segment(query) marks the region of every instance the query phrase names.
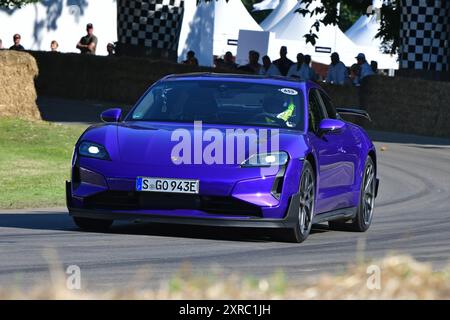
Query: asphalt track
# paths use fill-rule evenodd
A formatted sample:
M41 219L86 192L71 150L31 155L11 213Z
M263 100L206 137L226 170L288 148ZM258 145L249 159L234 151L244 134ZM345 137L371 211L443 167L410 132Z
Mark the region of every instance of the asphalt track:
M326 226L317 226L304 244L279 243L272 241L262 231L218 228L161 226L145 224L115 224L109 234L80 232L74 225L64 209L0 211L0 286L11 286L27 287L50 280L49 266L57 262L65 268L70 265L77 265L81 268L82 287L99 290L110 288L116 289L127 285L156 286L179 270L184 265L190 265L193 272L201 274L218 268L225 272L236 272L243 275L263 276L271 274L281 268L292 281L301 281L324 272L339 272L358 257L373 258L382 257L391 252L413 255L417 260L430 262L437 270L450 262L450 140L437 139L384 133L371 133L375 139L378 151L381 185L372 227L365 233L329 231Z

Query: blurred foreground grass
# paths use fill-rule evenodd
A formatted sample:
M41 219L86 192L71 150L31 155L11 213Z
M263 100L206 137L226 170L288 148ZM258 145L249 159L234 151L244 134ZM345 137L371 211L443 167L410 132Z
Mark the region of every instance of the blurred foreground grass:
M195 300L204 299L360 299L450 299L450 266L439 272L433 271L430 265L418 262L407 256L390 256L381 260L370 263L361 263L348 267L346 271L339 275L323 275L300 284L289 283L283 273L279 272L270 277L260 279L235 275L222 276L218 273L212 273L196 275L188 268L182 268L178 274L155 290L141 289L133 285L114 290L97 292L86 290L67 290L65 276L61 273L57 276L52 276L53 283L39 286L31 290L15 290L11 288L0 288L0 299L191 299ZM372 271L375 267L380 269L379 288L369 286L375 284Z
M5 118L0 118L0 208L50 207L64 205L65 201L64 182L70 175L70 159L75 142L86 126L78 125L63 125L50 123L42 121L33 121Z

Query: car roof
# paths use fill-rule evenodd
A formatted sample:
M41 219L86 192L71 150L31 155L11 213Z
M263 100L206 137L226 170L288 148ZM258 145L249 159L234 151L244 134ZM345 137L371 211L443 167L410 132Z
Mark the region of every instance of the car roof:
M271 76L257 75L243 74L223 73L201 72L196 73L172 74L167 76L160 80L162 81L169 80L198 80L215 81L219 80L225 81L248 82L264 84L293 86L302 87L313 83L309 81L300 81L297 79L280 76Z

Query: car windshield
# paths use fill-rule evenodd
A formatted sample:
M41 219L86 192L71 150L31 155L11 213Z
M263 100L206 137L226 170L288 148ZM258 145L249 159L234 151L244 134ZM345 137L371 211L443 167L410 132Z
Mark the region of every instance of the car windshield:
M256 83L242 82L201 80L178 80L174 81L164 81L154 86L140 101L127 118L128 121L154 121L185 122L202 121L206 123L277 127L278 128L289 128L303 130L304 126L304 121L302 92L291 87L287 87Z

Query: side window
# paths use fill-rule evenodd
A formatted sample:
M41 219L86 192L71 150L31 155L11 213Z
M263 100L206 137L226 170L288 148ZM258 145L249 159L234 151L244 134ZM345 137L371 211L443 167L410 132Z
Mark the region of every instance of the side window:
M313 132L317 132L320 122L325 118L321 104L321 102L317 94L317 89L311 89L309 92L308 115L309 113L308 119L309 117L309 131Z
M337 119L337 113L333 104L332 103L331 99L323 92L319 90L321 99L326 110L328 117L329 118L333 119Z

